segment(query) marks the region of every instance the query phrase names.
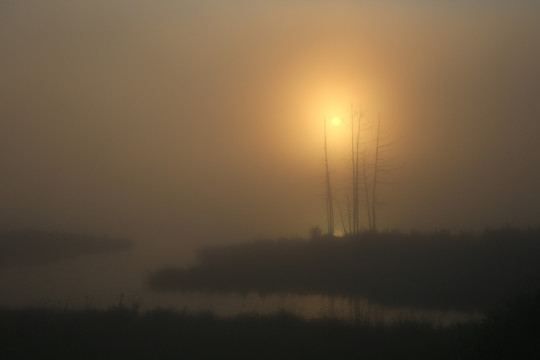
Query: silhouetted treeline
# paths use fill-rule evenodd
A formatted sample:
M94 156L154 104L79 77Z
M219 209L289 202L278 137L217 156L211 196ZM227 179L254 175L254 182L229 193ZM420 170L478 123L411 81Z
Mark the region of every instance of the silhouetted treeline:
M539 359L540 353L540 291L515 299L506 306L492 313L481 323L470 322L443 328L415 322L402 322L389 325L370 325L364 321L346 322L328 318L306 320L284 312L271 315L240 315L230 318L220 318L210 313L195 314L157 309L140 314L136 306L128 307L122 304L105 310L88 309L84 310L22 309L18 310L0 309L0 359L170 359L174 358L201 359L419 359Z
M95 237L68 233L56 232L49 232L34 230L23 230L19 231L0 232L0 267L41 264L75 257L83 255L119 251L124 251L130 249L133 245L132 241L127 239L117 238Z
M165 268L150 275L151 288L161 291L181 290L185 291L282 293L323 294L334 296L363 296L377 303L394 306L405 306L445 310L481 311L495 307L511 296L531 287L540 275L540 229L519 230L507 227L499 230L487 230L479 234L452 234L447 232L402 234L398 233L377 234L367 233L355 237L335 238L320 238L307 241L298 240L262 241L201 249L196 266L186 268Z

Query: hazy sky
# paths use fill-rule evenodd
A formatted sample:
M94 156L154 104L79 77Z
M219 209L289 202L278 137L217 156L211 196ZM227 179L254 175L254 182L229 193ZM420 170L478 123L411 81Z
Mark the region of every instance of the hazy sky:
M468 230L508 224L540 226L540 1L170 1L166 0L26 1L0 0L0 227L7 228L27 227L148 238L166 237L204 243L230 239L306 235L310 226L325 225L323 149L323 116L346 116L351 103L364 109L368 121L374 121L379 113L388 138L399 139L385 156L392 160L391 184L380 186L379 228ZM336 199L345 207L349 161L347 127L329 128L332 175L336 182Z

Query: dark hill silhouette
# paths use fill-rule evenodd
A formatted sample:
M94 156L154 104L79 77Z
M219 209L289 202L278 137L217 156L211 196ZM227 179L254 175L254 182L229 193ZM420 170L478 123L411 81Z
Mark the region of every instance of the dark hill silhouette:
M84 255L110 252L125 251L133 247L133 242L127 239L115 238L97 237L59 232L49 232L34 230L19 230L21 231L0 232L0 267L20 266L33 265L53 262L72 258Z
M308 242L300 240L261 241L202 249L198 254L198 264L187 268L170 267L157 271L150 276L150 286L157 291L170 291L239 292L319 294L350 297L363 296L383 305L443 310L478 311L494 308L511 296L528 288L540 274L540 229L520 230L506 227L498 230L487 230L480 234L462 234L456 235L445 232L426 234L417 233L403 234L396 233L380 234L366 233L355 237L314 239Z

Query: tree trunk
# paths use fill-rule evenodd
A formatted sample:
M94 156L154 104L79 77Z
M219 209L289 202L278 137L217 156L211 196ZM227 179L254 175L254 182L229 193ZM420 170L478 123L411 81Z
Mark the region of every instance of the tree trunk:
M334 234L334 224L333 203L332 194L330 180L329 167L328 162L327 139L327 121L325 116L324 123L324 144L325 158L326 180L326 190L327 220L328 234L332 237Z
M371 208L372 214L372 230L377 233L376 220L376 188L377 184L378 166L379 147L380 133L380 115L378 116L377 129L376 143L375 150L375 154L374 173L373 177L372 198L372 204Z
M369 194L369 186L367 181L367 177L366 156L366 151L365 146L364 144L363 163L363 178L365 195L367 212L368 221L368 225L370 232L372 229L372 223L371 212Z
M358 197L357 190L358 190L357 181L357 171L355 151L355 131L354 123L355 123L353 107L351 106L350 116L351 122L351 148L352 170L352 233L357 235L358 229L358 200L357 202Z

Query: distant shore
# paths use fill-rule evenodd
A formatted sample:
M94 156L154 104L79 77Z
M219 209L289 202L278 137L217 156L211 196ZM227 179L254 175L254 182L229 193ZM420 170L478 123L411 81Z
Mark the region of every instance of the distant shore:
M239 292L318 294L333 296L367 297L370 301L384 305L440 310L473 311L484 311L494 308L513 296L536 286L540 277L540 229L523 230L506 227L475 234L452 234L447 232L402 234L398 233L367 233L356 236L339 238L321 237L305 240L300 239L272 241L259 241L200 249L196 265L189 267L169 267L154 272L150 278L150 287L157 291L200 291L212 293L227 292Z

